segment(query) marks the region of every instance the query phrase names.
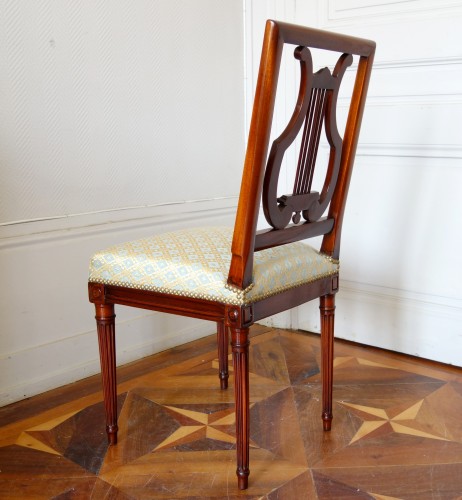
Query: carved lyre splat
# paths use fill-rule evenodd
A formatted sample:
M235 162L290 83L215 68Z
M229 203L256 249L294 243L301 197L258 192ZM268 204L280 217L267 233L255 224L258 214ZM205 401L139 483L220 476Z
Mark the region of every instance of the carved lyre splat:
M298 225L302 216L306 221L313 222L321 217L331 200L338 177L342 144L342 139L337 129L336 114L336 105L340 84L347 67L351 65L353 59L350 54L342 54L336 63L333 73L326 67L314 73L311 54L308 48L300 46L294 50L294 57L300 61L301 75L299 92L294 112L287 126L280 136L274 140L269 156L265 173L262 201L265 216L269 224L276 229L284 229L292 221ZM303 130L300 151L292 195L277 196L278 179L284 154L300 132L303 125ZM323 187L320 193L311 190L318 149L323 125L330 148L329 162Z

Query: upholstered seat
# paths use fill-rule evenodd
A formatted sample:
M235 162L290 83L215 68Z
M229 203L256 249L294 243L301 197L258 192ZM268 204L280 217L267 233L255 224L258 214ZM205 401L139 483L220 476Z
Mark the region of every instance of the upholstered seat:
M338 263L329 257L320 253L310 246L299 242L263 250L255 254L252 282L244 291L227 284L228 275L231 259L231 246L233 229L226 227L203 227L171 232L112 246L95 254L91 259L89 281L94 283L140 289L219 302L226 304L246 305L286 290L338 273Z

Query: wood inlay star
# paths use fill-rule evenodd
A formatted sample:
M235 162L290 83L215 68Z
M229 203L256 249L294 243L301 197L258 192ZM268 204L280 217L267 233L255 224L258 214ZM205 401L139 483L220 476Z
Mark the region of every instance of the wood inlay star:
M202 412L171 406L165 406L173 415L177 414L179 422L183 421L183 425L176 430L156 447L154 451L175 446L181 444L190 443L205 438L235 444L236 440L235 434L227 432L229 428L233 429L235 424L235 411L234 404L231 408L215 412Z
M350 403L338 402L342 405L351 409L359 416L364 419L364 415L368 420L364 420L361 426L351 440L349 445L365 437L388 423L394 432L413 436L417 436L444 441L449 441L446 438L420 430L417 425L413 426L412 422L415 421L425 399L422 399L392 418L388 416L386 409L354 404Z

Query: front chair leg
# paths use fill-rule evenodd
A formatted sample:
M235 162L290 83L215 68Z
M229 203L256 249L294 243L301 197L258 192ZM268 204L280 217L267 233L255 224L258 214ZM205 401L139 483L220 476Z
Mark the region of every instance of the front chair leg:
M335 294L329 294L320 298L321 326L321 367L322 389L322 418L324 431L330 431L333 416L332 411L332 398L333 376L333 351L334 329L335 301Z
M115 339L115 317L113 304L95 304L98 337L102 380L105 410L106 416L106 428L109 444L113 445L117 443L117 433L118 429L117 422L117 397L116 366Z
M217 322L217 343L218 347L219 367L219 373L220 385L221 389L228 389L228 380L229 376L228 367L228 341L229 343L228 327L222 322Z
M249 328L237 328L231 327L232 342L231 340L233 357L235 396L236 428L237 462L237 468L236 472L238 479L238 487L242 490L247 489L248 485L249 467L249 436L250 432L249 419L249 361L248 357L249 351Z

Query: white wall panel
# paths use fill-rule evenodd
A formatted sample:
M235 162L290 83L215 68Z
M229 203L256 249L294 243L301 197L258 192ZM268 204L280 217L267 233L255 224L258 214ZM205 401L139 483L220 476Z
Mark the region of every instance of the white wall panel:
M455 14L459 14L462 6L458 0L324 0L319 2L320 10L324 24L344 24L351 23L358 24L361 22L377 22L381 23L385 19L395 22L399 19L409 19L413 21L417 19Z
M294 13L289 21L376 40L377 51L345 218L341 257L341 291L338 296L337 336L446 362L461 365L462 339L462 269L455 251L462 246L462 234L459 230L462 200L459 194L462 177L462 137L459 130L462 119L462 61L460 53L462 6L461 1L441 0L319 0L289 2ZM290 315L273 318L271 323L319 331L318 305L314 303L299 308ZM339 98L339 125L345 122L345 103ZM343 90L347 94L352 85L350 70L344 77ZM266 17L278 18L271 2L266 2ZM290 83L290 74L285 77L285 88L296 87L297 77ZM290 191L289 175L285 189Z

